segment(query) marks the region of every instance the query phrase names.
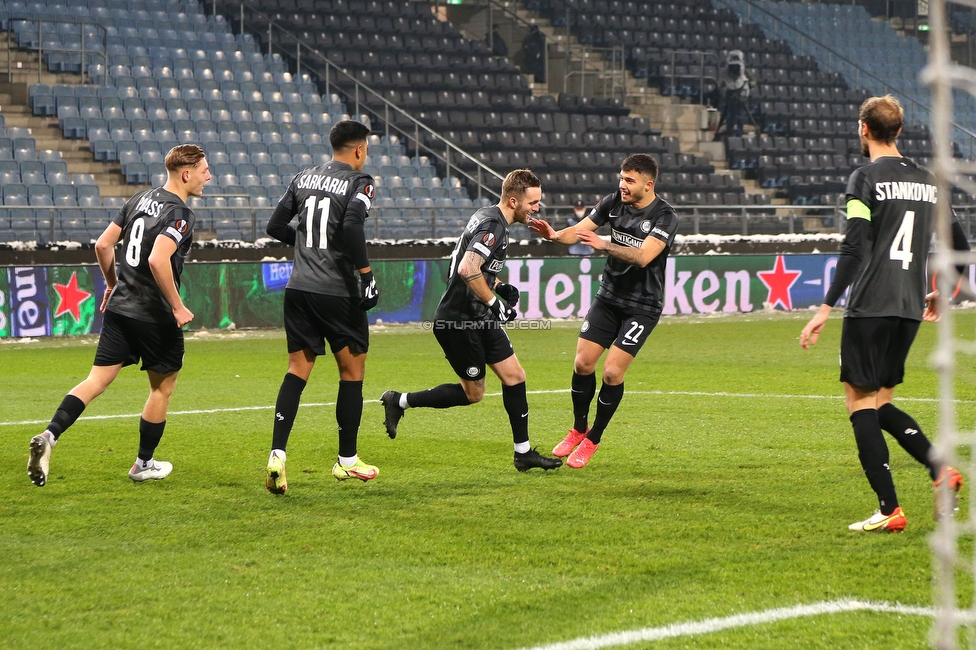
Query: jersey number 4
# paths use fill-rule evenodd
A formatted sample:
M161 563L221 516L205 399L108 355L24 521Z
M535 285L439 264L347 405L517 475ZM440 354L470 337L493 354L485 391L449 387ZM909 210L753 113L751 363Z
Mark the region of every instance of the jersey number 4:
M906 211L906 212L891 245L889 253L889 258L894 261L900 261L903 270L908 270L913 259L912 247L915 215L915 211Z
M306 233L305 242L305 248L311 248L314 246L313 241L313 232L318 229L319 235L319 249L327 249L328 239L327 235L328 221L331 205L331 197L323 197L309 196L304 203L306 211L305 226ZM318 203L318 210L316 210L316 203Z

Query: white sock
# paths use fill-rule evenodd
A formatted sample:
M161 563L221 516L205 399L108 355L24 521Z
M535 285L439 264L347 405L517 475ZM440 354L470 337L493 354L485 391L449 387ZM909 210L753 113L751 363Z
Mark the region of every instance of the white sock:
M528 452L531 448L529 441L523 441L525 442L515 443L514 445L514 449L516 453L524 454L524 453Z
M269 457L269 464L274 456L278 456L284 462L286 462L286 451L279 449L273 449Z
M407 401L407 394L408 393L404 392L400 394L399 401L399 405L401 409L406 409L410 407Z
M345 467L349 467L353 465L357 462L358 458L358 454L351 457L345 457L339 456L338 459L340 465Z
M52 447L57 444L57 440L54 436L53 433L48 430L45 430L42 435L46 437Z
M153 462L152 458L147 461L143 461L143 460L137 457L135 462L136 466L140 469L144 469L149 466L151 466Z

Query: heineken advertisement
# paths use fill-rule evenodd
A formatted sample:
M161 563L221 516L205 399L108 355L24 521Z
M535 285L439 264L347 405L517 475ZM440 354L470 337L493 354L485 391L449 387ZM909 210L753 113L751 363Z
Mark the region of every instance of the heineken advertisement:
M836 267L837 255L811 254L806 255L676 256L667 261L664 315L714 313L747 313L763 309L796 310L820 304ZM29 337L99 333L103 319L98 308L106 285L97 265L73 266L0 267L0 337ZM185 304L196 315L189 329L266 328L282 326L282 298L293 266L288 262L233 262L225 263L189 263L184 270L182 292ZM598 289L604 258L510 258L498 277L522 290L518 317L528 319L583 318ZM380 306L370 312L370 320L391 323L431 320L446 285L450 260L378 261L372 264L380 292ZM976 293L976 267L970 266L963 288Z

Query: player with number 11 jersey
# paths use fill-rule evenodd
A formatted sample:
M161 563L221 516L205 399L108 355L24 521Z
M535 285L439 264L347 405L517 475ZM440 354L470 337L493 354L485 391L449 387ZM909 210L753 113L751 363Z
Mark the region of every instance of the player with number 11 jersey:
M369 341L367 311L377 305L378 293L367 253L365 225L374 195L373 177L363 172L369 145L369 126L353 120L342 120L329 131L333 157L325 164L305 169L295 176L273 213L266 229L269 235L294 247L294 265L284 295L284 321L288 353L288 370L279 389L273 424L272 446L267 468L266 487L274 494L284 494L287 489L285 466L286 448L304 389L318 357L325 354L327 340L339 372L339 389L336 400L336 418L339 436L338 457L332 471L334 478L370 480L378 476L378 468L367 464L358 457L357 444L363 404L362 387ZM288 224L297 217L297 227Z

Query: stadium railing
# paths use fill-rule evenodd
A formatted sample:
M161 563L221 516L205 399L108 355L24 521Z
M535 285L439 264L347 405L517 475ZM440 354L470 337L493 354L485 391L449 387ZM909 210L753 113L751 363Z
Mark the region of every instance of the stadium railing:
M736 11L736 2L747 7L746 18L750 17L752 11L763 16L773 24L773 37L779 37L779 30L782 29L798 38L800 54L814 56L833 72L844 72L838 64L842 63L845 67L854 70L854 85L859 86L863 78L870 79L879 84L885 93L892 92L907 101L906 112L910 122L925 123L931 113L931 105L876 75L828 45L810 36L763 7L761 3L754 0L715 0L723 5ZM953 138L963 150L968 150L968 159L976 159L976 133L955 121L949 121L953 131Z
M107 56L108 46L107 38L108 32L105 26L95 21L83 19L67 18L54 19L46 16L42 19L24 14L12 14L6 18L8 43L12 44L16 42L15 35L19 30L14 29L17 23L36 23L37 29L37 47L32 49L36 49L40 58L38 67L38 83L42 83L43 67L40 62L44 60L44 54L52 52L80 53L82 78L88 74L87 55L100 56L104 62L105 70L102 85L109 85L108 78L108 60ZM46 24L78 24L81 40L79 49L67 47L53 47L44 43L44 28ZM91 25L99 29L102 35L100 40L102 47L100 51L94 48L86 49L86 38L91 42L92 34L86 34L85 25ZM13 81L14 68L11 61L12 47L7 47L8 83ZM89 84L93 81L89 78Z
M381 93L359 81L313 46L278 24L272 17L248 2L238 2L240 30L267 34L269 52L277 52L283 56L294 57L299 75L306 72L318 81L320 91L325 95L335 92L346 98L346 106L355 106L355 114L365 113L383 121L384 135L396 134L413 147L415 156L421 156L421 147L445 166L445 177L455 175L465 178L473 185L478 198L486 195L498 198L498 191L492 183L499 185L504 176L481 162L440 134L422 123L407 111L387 100ZM457 166L456 162L462 159L474 168L473 174ZM431 139L439 144L440 150L430 146ZM308 64L310 58L317 66Z
M679 233L701 235L798 234L806 232L835 232L842 228L844 217L843 206L839 205L689 205L674 206L679 219ZM0 246L16 241L53 245L68 242L90 245L110 222L119 208L64 206L0 206ZM196 241L210 240L256 242L266 237L265 228L275 206L255 206L246 194L213 194L191 201L196 220ZM409 205L373 207L366 227L369 240L424 239L457 237L478 204L464 209ZM558 229L572 212L572 206L549 206L539 214ZM976 232L976 206L956 210L967 234ZM205 200L239 201L240 205L199 205ZM527 231L517 233L519 238L535 238Z

